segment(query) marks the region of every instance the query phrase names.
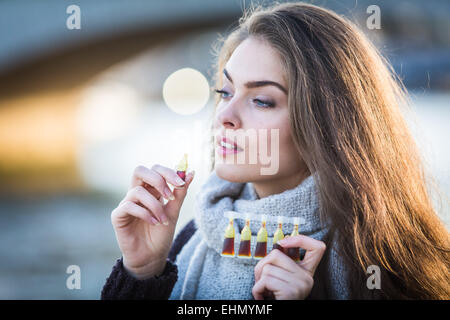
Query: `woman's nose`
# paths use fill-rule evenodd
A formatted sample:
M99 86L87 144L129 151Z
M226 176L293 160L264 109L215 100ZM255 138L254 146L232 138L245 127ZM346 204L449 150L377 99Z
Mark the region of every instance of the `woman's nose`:
M237 129L241 128L241 121L240 116L238 112L236 103L232 101L230 101L224 106L219 109L216 117L217 125L222 126L226 129Z

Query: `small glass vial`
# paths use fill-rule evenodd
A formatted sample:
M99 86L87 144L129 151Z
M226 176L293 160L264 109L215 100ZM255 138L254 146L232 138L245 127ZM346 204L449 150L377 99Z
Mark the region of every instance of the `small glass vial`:
M239 249L238 254L238 258L250 259L251 257L251 236L250 221L248 216L247 215L245 225L241 232L241 236Z
M260 259L264 258L267 254L267 241L268 235L266 227L266 217L264 214L261 218L261 221L262 225L260 229L257 234L257 241L254 256L255 259Z
M233 223L233 218L231 215L229 218L229 223L225 231L223 246L222 253L221 255L225 257L233 257L235 256L234 245L235 235L235 231Z
M188 155L186 154L185 153L182 159L179 163L177 167L177 174L184 182L186 178L186 173L188 166L188 161L187 159Z
M274 234L272 250L277 249L283 252L285 252L284 251L283 247L278 244L277 242L283 239L284 239L284 234L282 230L283 218L279 216L277 220L278 226Z
M298 261L300 261L300 252L299 248L288 248L287 251L287 255L292 259L297 262ZM299 218L294 218L294 228L290 236L295 236L299 235L299 230L298 232L299 226Z

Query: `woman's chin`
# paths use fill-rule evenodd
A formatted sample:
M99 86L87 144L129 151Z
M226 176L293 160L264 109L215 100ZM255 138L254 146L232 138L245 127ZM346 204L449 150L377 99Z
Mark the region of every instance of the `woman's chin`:
M251 169L246 165L219 164L216 163L215 168L214 168L217 175L220 178L227 181L237 183L245 183L253 180L252 178Z

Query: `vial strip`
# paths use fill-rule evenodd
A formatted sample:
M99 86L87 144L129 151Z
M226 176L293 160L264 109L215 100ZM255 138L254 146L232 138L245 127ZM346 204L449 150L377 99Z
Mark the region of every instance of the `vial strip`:
M246 259L252 259L251 246L252 237L250 228L251 214L239 214L229 210L226 215L229 219L229 223L226 228L225 233L222 254L225 257L234 257ZM267 255L268 241L269 237L267 232L266 225L268 217L264 215L258 216L261 223L261 226L256 237L256 246L253 258L258 260L263 258ZM300 248L284 248L278 245L278 241L282 240L285 236L282 229L282 226L285 221L283 216L276 217L277 225L277 229L274 234L272 244L272 250L279 249L295 261L300 261ZM233 223L234 219L240 217L245 219L245 225L241 232L238 252L237 257L234 252L235 236L235 231ZM290 236L294 236L299 235L300 218L296 217L292 218L288 217L291 222L295 225Z

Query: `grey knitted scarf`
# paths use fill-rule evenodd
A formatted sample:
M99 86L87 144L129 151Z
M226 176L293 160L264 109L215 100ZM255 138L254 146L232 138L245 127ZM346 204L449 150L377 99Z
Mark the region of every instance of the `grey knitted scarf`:
M327 235L328 229L324 223L320 221L318 200L314 177L310 176L295 188L278 194L258 199L251 183L244 184L232 183L221 179L213 172L202 188L197 198L195 221L198 229L186 244L177 256L178 278L171 295L170 299L223 299L227 300L242 299L254 299L251 292L254 285L254 268L259 260L221 257L225 229L230 221L223 215L227 211L232 211L270 216L302 217L306 223L300 225L299 233L321 240ZM322 291L319 296L334 299L347 299L349 294L348 286L348 275L333 245L326 253L325 266L326 274L320 287ZM252 234L252 253L255 249L256 235L260 227L260 221L250 221L250 227ZM244 226L244 220L238 218L234 220L236 229L235 241L237 249L240 239L240 232ZM266 226L269 237L273 236L276 229L276 223L268 222ZM289 234L293 229L293 224L285 223L283 227L284 234ZM273 243L268 241L268 251Z

